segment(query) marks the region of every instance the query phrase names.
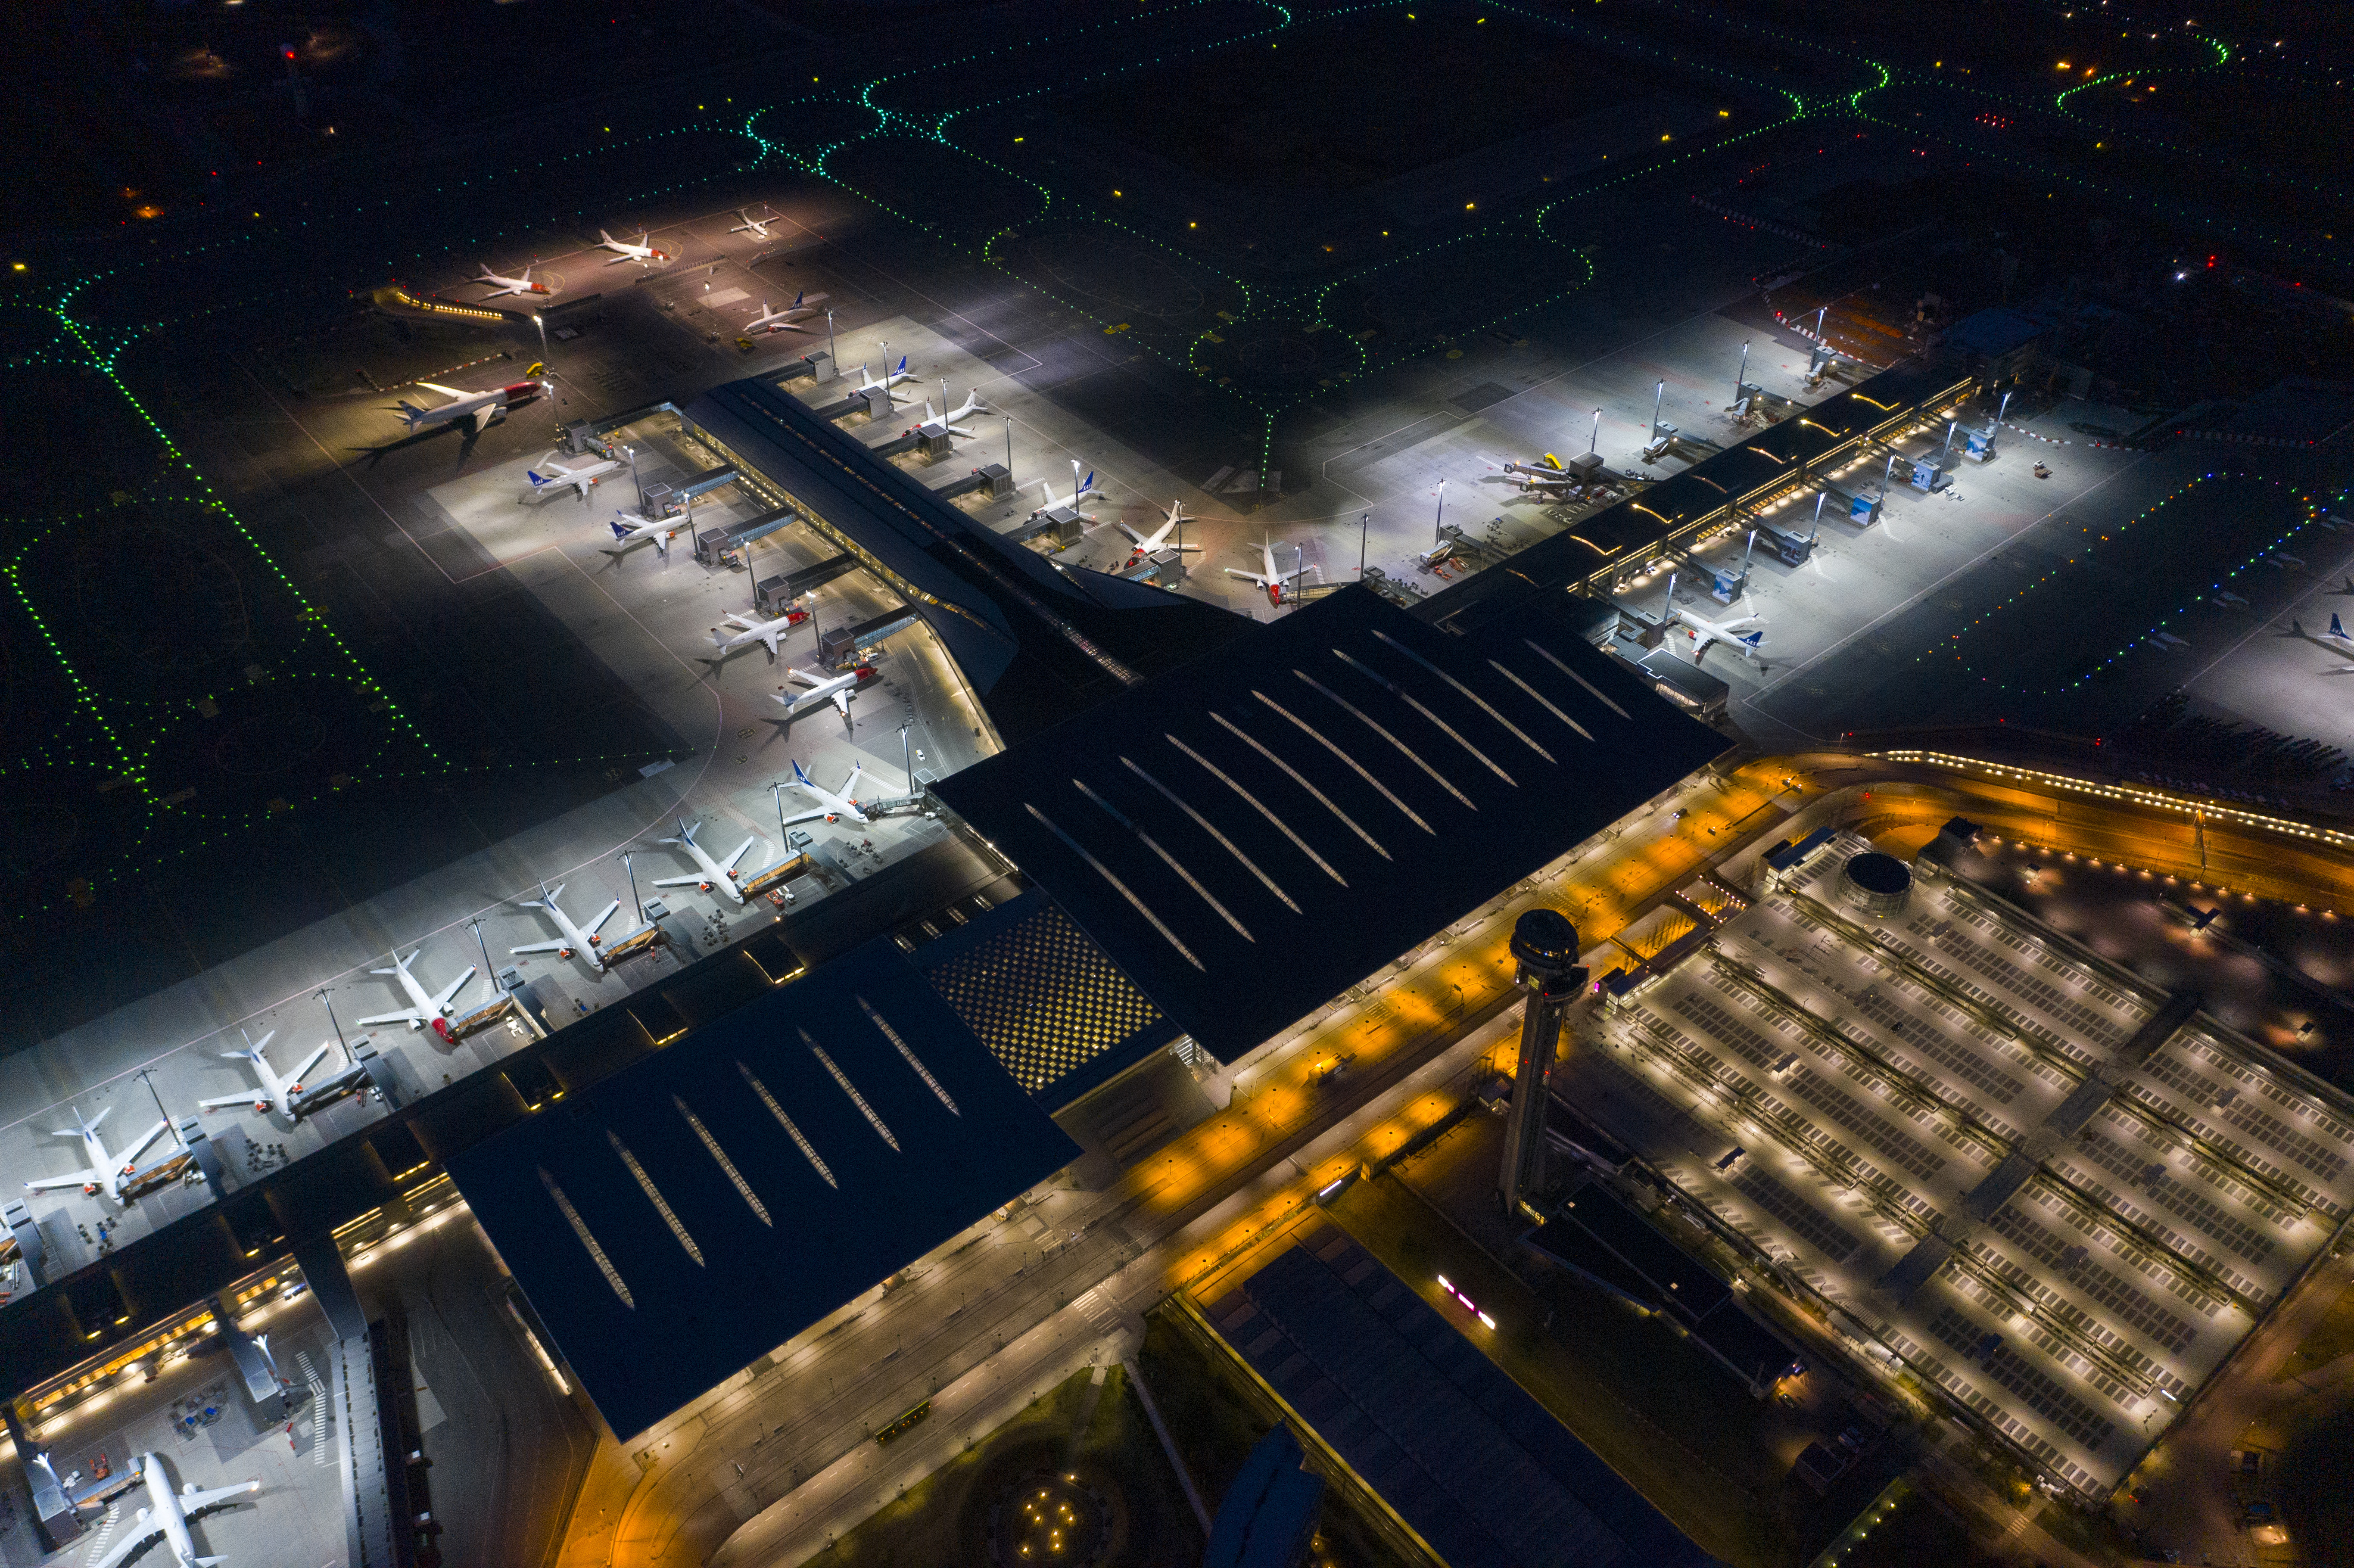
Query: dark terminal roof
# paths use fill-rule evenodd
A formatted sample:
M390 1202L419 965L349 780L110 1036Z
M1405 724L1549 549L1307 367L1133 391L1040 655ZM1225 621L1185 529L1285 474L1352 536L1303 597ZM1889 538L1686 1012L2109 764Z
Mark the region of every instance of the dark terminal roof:
M619 1436L641 1432L1070 1161L1079 1152L886 939L878 939L700 1028L663 1050L448 1161L461 1191L598 1408Z
M1393 1272L1328 1223L1320 1221L1224 1298L1206 1303L1204 1314L1249 1366L1452 1568L1701 1568L1716 1563Z
M1171 1019L1222 1060L1249 1050L1725 750L1725 738L1658 699L1642 678L1573 633L1566 595L1536 596L1460 636L1440 631L1353 586L938 783L936 792L1044 889Z

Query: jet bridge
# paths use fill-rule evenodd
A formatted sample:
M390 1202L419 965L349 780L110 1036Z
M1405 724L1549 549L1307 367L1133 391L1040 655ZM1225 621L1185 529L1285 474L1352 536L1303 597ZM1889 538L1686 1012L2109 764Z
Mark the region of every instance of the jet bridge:
M1695 463L1708 457L1719 455L1724 449L1717 444L1682 432L1674 425L1664 422L1661 417L1665 382L1660 380L1655 389L1655 408L1649 435L1639 456L1640 462L1650 464L1671 453Z

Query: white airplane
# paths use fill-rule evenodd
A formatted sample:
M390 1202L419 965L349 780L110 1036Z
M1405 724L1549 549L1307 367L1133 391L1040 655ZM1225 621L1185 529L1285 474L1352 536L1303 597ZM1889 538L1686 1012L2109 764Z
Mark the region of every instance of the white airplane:
M552 453L543 463L547 472L535 469L525 471L532 495L537 497L566 487L573 488L584 504L593 486L613 472L625 470L630 466L623 460L602 457L592 457L584 461L569 465L557 463Z
M2212 597L2212 601L2226 607L2246 608L2250 603L2245 598L2231 591L2218 589Z
M1267 596L1272 606L1282 607L1286 584L1293 579L1278 574L1270 541L1263 536L1262 556L1263 574L1255 574L1235 568L1225 568L1227 574L1253 582L1261 587ZM1320 581L1320 568L1308 565L1303 569L1316 573Z
M222 1053L223 1059L248 1061L260 1085L260 1091L200 1100L200 1108L210 1110L250 1104L257 1114L277 1113L293 1121L297 1116L295 1102L303 1088L301 1081L327 1053L333 1043L323 1043L281 1079L266 1059L266 1050L274 1035L274 1030L247 1049Z
M512 948L510 951L515 955L555 952L561 958L581 958L593 971L603 972L604 967L598 950L600 928L619 909L618 898L585 926L577 924L563 911L557 902L566 886L560 883L552 892L542 883L540 900L527 901L522 906L540 908L547 914L562 935L562 940Z
M604 546L608 553L619 554L620 548L640 538L652 535L659 552L680 531L689 525L686 515L673 518L651 519L624 509L618 509L613 521L609 524L617 541L617 546Z
M672 255L646 243L648 236L642 228L641 242L633 243L615 240L600 228L599 239L601 247L615 251L616 255L608 266L630 260L644 262L666 262L674 259Z
M1183 521L1197 521L1182 514L1181 500L1173 503L1162 524L1147 537L1123 523L1115 524L1120 532L1130 540L1133 547L1128 565L1133 566L1162 548L1172 534ZM1168 547L1192 553L1200 553L1201 546L1170 546Z
M778 657L781 640L796 626L810 618L810 611L789 608L784 614L773 620L760 620L741 613L732 613L723 618L724 624L737 629L731 633L718 627L711 629L716 652L709 662L716 662L737 648L755 642L765 644L771 661Z
M141 1456L138 1462L150 1500L138 1510L130 1529L91 1568L117 1568L159 1536L167 1540L175 1568L208 1568L228 1561L219 1555L199 1555L187 1529L188 1517L260 1489L258 1478L204 1491L189 1481L179 1494L173 1493L158 1456L151 1452Z
M896 366L892 368L885 377L878 381L864 363L859 366L861 380L854 391L861 393L870 391L878 387L887 389L895 387L899 383L912 378L912 374L907 367L907 358L904 354ZM912 402L914 398L891 392L892 400L898 403Z
M1720 641L1738 647L1745 658L1755 661L1762 643L1764 619L1754 611L1741 611L1737 603L1734 613L1721 620L1711 620L1690 609L1679 607L1670 609L1669 620L1685 625L1696 639L1692 661L1698 664L1710 646Z
M742 223L729 230L730 234L745 232L751 232L760 238L769 238L768 224L778 220L777 217L764 206L765 217L754 218L742 209L737 209L738 217L743 219Z
M120 1206L126 1202L122 1191L137 1176L136 1158L168 1128L168 1122L160 1120L133 1143L119 1152L110 1152L98 1129L113 1107L110 1106L86 1122L75 1109L76 1128L53 1130L52 1136L80 1139L89 1164L86 1169L65 1176L46 1178L24 1183L28 1192L80 1186L87 1196L103 1193Z
M546 296L550 292L546 285L531 281L532 267L527 266L519 278L510 278L494 273L484 264L474 282L491 285L493 292L481 297L484 301L517 294L533 294Z
M691 825L681 820L679 837L657 841L663 844L680 848L699 866L696 874L652 882L658 887L694 885L703 891L721 890L732 901L740 905L745 901L735 868L757 841L757 835L748 838L722 861L714 861L694 839L701 822Z
M923 422L926 426L938 425L947 429L953 435L969 437L972 432L960 428L960 423L977 415L995 412L979 399L977 393L970 391L964 404L936 416L928 397L924 402L925 416ZM943 378L943 408L947 401L946 384Z
M534 378L499 387L475 391L421 382L413 385L452 399L439 408L422 408L403 398L390 411L400 415L408 429L415 429L450 423L463 423L477 432L504 418L508 410L524 401L543 395L546 389L543 381Z
M1581 482L1577 477L1563 467L1553 454L1546 453L1539 464L1526 464L1497 459L1483 459L1489 465L1513 479L1523 492L1537 490L1557 491L1575 486Z
M785 707L784 719L789 722L801 713L829 700L848 721L851 702L860 689L877 677L873 666L861 666L840 675L823 678L800 668L789 668L788 677L808 689L790 695L783 687L770 696Z
M799 787L808 791L819 803L813 809L782 819L785 825L822 818L830 822L843 817L862 824L870 821L851 794L863 773L863 763L855 764L840 791L832 793L814 784L796 759L792 765L793 778L777 787Z
M1089 470L1083 482L1080 478L1080 464L1074 459L1072 465L1074 475L1074 494L1066 501L1057 502L1053 494L1050 482L1044 480L1039 481L1044 497L1041 512L1061 508L1075 509L1083 502L1098 498L1099 493L1095 490L1095 474Z
M413 949L406 959L396 955L393 968L371 969L372 975L392 977L408 996L411 1005L408 1010L360 1019L360 1026L404 1022L412 1029L420 1029L430 1022L440 1028L440 1021L450 1013L452 1000L478 971L471 963L461 975L439 993L428 993L409 969L420 949Z
M764 299L760 314L748 321L744 330L748 333L756 331L773 332L786 330L812 334L816 328L805 319L815 315L830 296L822 292L812 297L801 292L782 310L773 310Z

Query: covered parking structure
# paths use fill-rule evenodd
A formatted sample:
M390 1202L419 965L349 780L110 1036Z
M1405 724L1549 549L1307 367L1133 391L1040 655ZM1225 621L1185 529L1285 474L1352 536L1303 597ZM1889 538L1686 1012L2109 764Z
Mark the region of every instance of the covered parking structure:
M2168 997L1974 888L1925 865L1904 915L1867 923L1837 907L1832 889L1844 861L1869 847L1851 834L1833 840L1720 927L1691 959L1612 1008L1600 1031L1605 1051L1575 1054L1555 1086L1778 1270L1829 1303L1874 1353L1908 1365L2056 1480L2093 1497L2105 1496L2354 1213L2354 1106L2198 1012L2196 996Z

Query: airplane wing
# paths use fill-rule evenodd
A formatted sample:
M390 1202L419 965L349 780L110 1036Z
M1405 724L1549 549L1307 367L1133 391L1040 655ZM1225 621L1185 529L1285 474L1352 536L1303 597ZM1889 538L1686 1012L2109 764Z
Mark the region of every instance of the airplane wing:
M300 1082L324 1056L330 1048L328 1044L323 1042L311 1054L303 1059L288 1076L289 1083Z
M790 815L784 819L785 825L789 826L805 821L822 819L832 813L831 808L820 806L815 808L794 814Z
M462 390L449 387L419 381L413 385L451 397L462 397L472 395Z
M851 688L845 687L831 693L829 698L845 718L849 716L852 693Z
M814 686L820 683L818 677L802 669L797 667L787 670L788 678L804 686Z
M453 998L476 974L476 966L469 965L465 970L447 987L432 998L437 1008L446 1008Z
M617 898L593 919L581 927L585 932L593 933L598 932L606 922L618 911L619 904Z
M262 1092L258 1086L255 1089L243 1094L203 1099L198 1102L200 1108L210 1109L234 1106L251 1105Z
M101 1173L90 1170L85 1170L69 1175L39 1179L24 1183L27 1191L44 1191L69 1187L77 1187L101 1182L103 1179Z
M511 953L517 955L563 951L567 944L561 941L550 941L543 943L511 948Z
M159 1120L135 1141L118 1152L118 1157L125 1165L133 1162L143 1150L169 1128L169 1120Z
M736 866L757 841L757 835L746 839L738 848L719 863L724 871Z
M638 259L631 253L625 251L617 255L605 264L609 266Z
M1264 587L1267 579L1258 574L1254 574L1235 568L1225 568L1227 575L1234 576Z
M697 873L676 877L653 880L651 885L658 887L699 885L705 880L702 873Z
M790 627L780 628L771 626L761 630L758 634L759 641L764 642L772 657L780 653L779 643L782 637L790 630Z
M1698 633L1693 653L1693 661L1696 664L1700 662L1710 647L1718 640L1713 633Z
M258 1479L207 1490L189 1490L183 1493L179 1500L184 1517L242 1496L258 1492L260 1485Z
M143 1547L165 1533L165 1527L161 1519L143 1508L139 1510L138 1520L91 1568L117 1568Z
M361 1018L355 1022L362 1028L376 1024L403 1023L420 1026L423 1021L421 1014L415 1009L408 1009L394 1013Z
M1145 544L1144 536L1123 522L1116 522L1115 525L1120 533L1132 542L1140 546Z

